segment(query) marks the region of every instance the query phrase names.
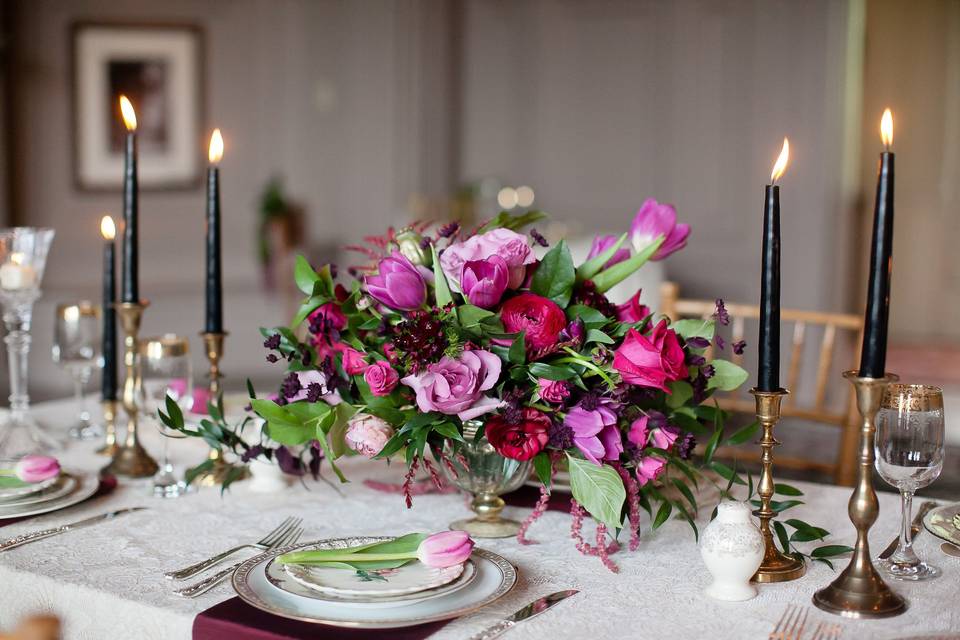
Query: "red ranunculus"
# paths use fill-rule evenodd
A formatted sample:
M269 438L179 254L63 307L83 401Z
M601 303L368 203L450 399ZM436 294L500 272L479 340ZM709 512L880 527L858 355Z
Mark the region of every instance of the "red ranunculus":
M566 318L562 309L553 301L533 293L524 293L508 300L502 305L501 316L506 332L511 333L525 332L525 340L528 353L538 352L553 346L558 342L559 335L566 325Z
M522 412L522 419L516 423L510 423L501 415L494 415L486 420L485 436L494 448L505 457L521 461L529 460L538 454L546 445L549 439L548 432L551 422L549 417L540 411L530 408L524 408Z
M687 370L684 363L685 357L675 332L667 327L667 320L662 320L647 338L635 329L630 329L622 344L615 352L613 366L621 375L625 382L639 386L658 388L670 393L666 383L687 377Z

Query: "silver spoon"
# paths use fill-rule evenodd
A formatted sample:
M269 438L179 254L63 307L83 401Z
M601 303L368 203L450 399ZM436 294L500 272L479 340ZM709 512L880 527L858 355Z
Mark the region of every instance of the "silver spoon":
M944 542L941 546L941 551L948 555L955 557L960 558L960 547L954 544L948 542Z

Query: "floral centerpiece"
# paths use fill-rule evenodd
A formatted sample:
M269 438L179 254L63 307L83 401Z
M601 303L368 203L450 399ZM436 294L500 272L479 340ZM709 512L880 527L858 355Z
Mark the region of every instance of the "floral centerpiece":
M587 260L576 266L563 240L551 247L538 231L520 232L544 216L537 211L515 216L504 213L469 233L453 221L428 234L426 225L415 225L352 248L366 256L366 265L350 269L351 284L337 283L337 270L329 264L315 270L302 257L296 263L295 280L305 297L290 327L264 330L267 360L286 369L277 395L258 398L250 388L252 410L267 422L263 434L279 446L251 445L221 423L216 406L194 434L233 449L246 461L255 456L273 457L291 474L318 473L322 459L344 481L336 459L357 454L372 458L404 457L409 469L402 489L409 507L415 470L424 470L439 484L439 467L453 468L467 421L480 421L479 433L505 458L531 462L543 487L541 499L519 536L545 507L552 476L560 464L568 468L573 498L573 532L581 551L600 556L610 567L608 537L628 525L631 549L639 545L639 509L650 512L655 529L675 513L693 525L697 507L693 490L704 462L732 483L740 476L712 458L722 436L722 412L708 399L717 391L736 389L748 374L734 363L705 355L712 344L718 354L724 346L715 337L715 322L727 322L720 302L715 319L670 321L642 304L639 291L623 304L614 304L604 294L651 260L662 260L684 247L691 229L677 222L675 208L651 199L643 203L626 234L596 238ZM586 513L597 522L597 545L585 543L578 532ZM165 423L184 430L176 405L169 403ZM695 465L691 458L698 437L705 443L704 460ZM728 441L745 441L753 431L733 435Z

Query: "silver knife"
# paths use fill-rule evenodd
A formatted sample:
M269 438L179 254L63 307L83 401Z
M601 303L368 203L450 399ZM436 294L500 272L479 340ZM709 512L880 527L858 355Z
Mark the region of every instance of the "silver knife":
M112 519L121 515L146 509L145 507L132 507L118 510L102 514L72 523L70 523L56 527L20 535L0 543L0 552L5 551L32 542L61 534L76 529L81 528Z
M932 509L937 506L937 503L932 501L924 501L921 505L914 518L911 527L911 540L922 531L922 522L925 515ZM893 555L896 550L899 543L899 535L879 554L879 559L886 559Z
M469 640L490 640L500 635L522 621L527 620L543 612L570 596L577 594L579 590L564 590L540 598L532 602L500 622L472 636Z

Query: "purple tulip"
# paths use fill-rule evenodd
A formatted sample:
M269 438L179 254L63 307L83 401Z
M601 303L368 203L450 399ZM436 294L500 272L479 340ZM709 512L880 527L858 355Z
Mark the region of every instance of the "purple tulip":
M499 303L508 284L510 275L509 267L504 259L494 254L484 259L468 261L464 264L461 276L460 286L463 293L473 305L486 309L492 308Z
M631 225L630 237L635 250L639 253L656 241L658 237L663 236L665 240L651 259L655 261L663 259L686 246L686 241L691 231L689 225L676 223L676 211L672 205L658 203L655 199L651 198L646 200L638 211Z
M590 461L597 465L601 464L600 460L617 460L623 451L623 446L619 430L617 426L617 416L607 401L602 401L594 408L588 409L579 405L570 410L564 420L564 425L570 427L573 431L573 443L583 454Z
M378 266L378 273L364 278L364 284L367 292L380 303L392 308L402 310L414 310L419 308L424 304L427 294L427 289L424 277L410 261L398 251L394 251L391 256L381 260Z
M470 557L475 543L465 531L447 531L433 534L421 542L417 551L417 558L425 565L436 568L443 568L463 563Z
M586 260L589 260L603 253L612 247L616 243L619 238L613 235L597 235L594 239L589 253ZM605 264L602 268L608 268L620 262L622 262L630 258L630 248L622 245Z

